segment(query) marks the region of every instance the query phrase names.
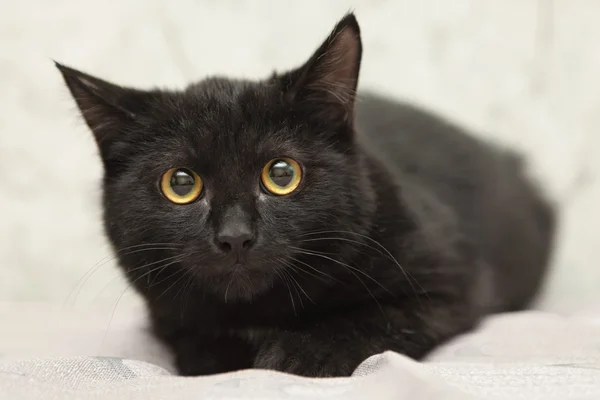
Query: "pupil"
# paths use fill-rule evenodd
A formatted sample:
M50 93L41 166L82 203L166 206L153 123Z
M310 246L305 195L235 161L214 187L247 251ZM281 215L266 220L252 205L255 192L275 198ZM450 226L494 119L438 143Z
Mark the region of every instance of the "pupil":
M285 187L291 183L294 176L294 170L292 166L286 161L281 160L273 163L269 171L269 175L272 181L277 185L281 187Z
M177 170L172 176L170 181L170 185L172 189L177 195L182 196L189 194L192 190L194 186L194 178L187 172L183 170Z

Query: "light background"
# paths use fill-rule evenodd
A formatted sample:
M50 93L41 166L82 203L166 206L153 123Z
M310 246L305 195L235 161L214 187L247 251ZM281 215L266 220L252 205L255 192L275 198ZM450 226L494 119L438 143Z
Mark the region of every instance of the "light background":
M84 305L94 301L114 305L126 286L111 257L100 223L99 197L100 163L91 134L87 131L50 59L54 59L117 83L140 87L179 87L212 74L262 78L275 69L282 70L303 62L320 43L345 11L354 8L363 31L364 51L361 87L378 89L431 107L485 136L520 149L530 157L534 173L562 206L561 228L552 277L542 303L544 307L556 309L575 307L600 298L600 266L596 255L600 244L600 46L600 0L357 0L353 1L147 0L91 1L74 0L0 0L0 301L45 301ZM81 277L107 255L107 259L84 284L78 284ZM130 291L122 298L124 303L136 300Z

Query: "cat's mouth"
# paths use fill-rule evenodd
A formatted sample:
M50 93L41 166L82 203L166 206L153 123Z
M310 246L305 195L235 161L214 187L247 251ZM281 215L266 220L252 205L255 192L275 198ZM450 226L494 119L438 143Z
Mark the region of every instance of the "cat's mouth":
M210 278L211 284L211 289L221 295L226 303L232 301L250 301L253 297L262 293L266 290L271 287L272 279L270 275L255 268L250 268L248 264L233 263L227 267L220 266L221 273Z
M244 275L250 273L255 273L261 270L260 266L254 263L246 257L231 256L225 258L221 260L217 263L211 268L211 272L218 275L234 276L235 277Z
M273 269L259 260L250 258L244 259L239 259L236 257L226 257L219 260L214 260L210 264L204 263L193 265L188 265L188 269L193 270L199 281L208 290L214 293L224 301L228 302L241 301L250 301L254 297L261 294L270 288L273 283L273 278L276 274Z

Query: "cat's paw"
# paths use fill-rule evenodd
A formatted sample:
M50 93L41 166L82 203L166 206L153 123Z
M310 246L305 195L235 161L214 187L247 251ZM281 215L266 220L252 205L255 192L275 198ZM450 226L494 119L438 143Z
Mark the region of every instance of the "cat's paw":
M191 339L188 337L180 338L175 349L175 365L180 375L185 376L190 376L209 375L250 368L252 364L254 353L253 348L247 343L240 339L232 337L222 337L216 338L203 336L198 334Z
M325 377L350 376L361 360L357 360L357 356L349 353L347 349L338 348L333 339L329 341L303 333L283 333L277 338L263 344L256 355L253 367L261 369L270 369L308 377Z

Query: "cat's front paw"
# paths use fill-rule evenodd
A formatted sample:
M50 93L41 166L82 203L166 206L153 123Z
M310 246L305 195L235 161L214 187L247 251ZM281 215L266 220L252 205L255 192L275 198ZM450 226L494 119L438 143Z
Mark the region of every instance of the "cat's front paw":
M255 358L253 368L270 369L308 377L323 377L350 376L354 370L362 360L357 354L352 354L346 349L342 349L335 345L335 339L328 340L303 333L283 333L278 338L264 343L259 350Z

